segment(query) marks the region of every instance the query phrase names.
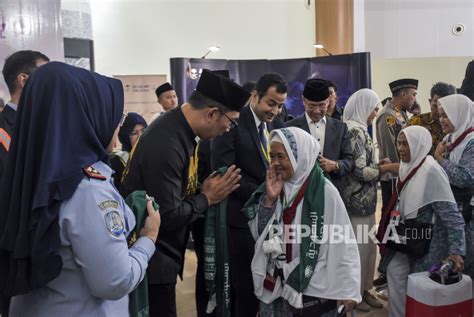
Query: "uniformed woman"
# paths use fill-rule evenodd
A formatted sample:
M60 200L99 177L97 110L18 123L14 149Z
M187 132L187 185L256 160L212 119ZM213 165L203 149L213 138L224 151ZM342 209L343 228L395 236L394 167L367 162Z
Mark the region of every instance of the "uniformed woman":
M154 252L160 223L159 213L152 209L151 202L147 206L149 215L141 232L141 236L129 250L127 243L127 234L135 227L135 218L111 183L111 168L104 163L117 137L119 125L123 114L123 89L120 81L58 62L52 62L38 69L30 78L23 92L11 145L7 172L4 179L0 199L0 287L4 293L13 296L9 316L128 316L128 295L144 277L148 262Z

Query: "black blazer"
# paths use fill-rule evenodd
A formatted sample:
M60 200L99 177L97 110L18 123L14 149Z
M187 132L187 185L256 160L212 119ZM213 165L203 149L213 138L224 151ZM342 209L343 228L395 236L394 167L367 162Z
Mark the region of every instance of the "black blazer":
M13 132L13 128L15 121L16 115L16 111L10 107L7 104L2 112L0 112L0 129L2 129L0 137L7 137L7 134L11 139ZM1 183L1 179L4 171L6 167L6 162L8 151L5 146L3 142L0 142L0 185Z
M339 162L340 170L336 173L330 173L330 178L339 190L339 179L343 176L349 174L352 170L354 166L354 160L351 147L350 138L347 126L344 122L331 118L326 116L326 125L324 145L324 149L322 150L322 154L325 158ZM309 133L310 133L309 127L305 115L304 115L285 123L289 127L297 127L302 129Z
M260 143L255 121L252 112L248 106L241 111L238 126L227 133L213 139L211 146L211 165L214 170L223 166L229 166L234 164L241 169L241 176L240 187L229 196L227 211L227 222L230 226L240 228L248 228L248 221L241 211L242 208L255 190L265 181L266 173L266 167L263 155L260 149ZM269 131L275 129L284 127L284 124L276 120L266 125Z
M204 214L208 207L207 198L202 194L195 194L187 193L190 171L190 162L193 157L196 144L195 140L196 136L182 113L181 108L177 107L160 116L151 123L140 138L133 155L129 161L129 171L120 187L120 192L124 198L136 190L145 190L147 194L155 198L160 207L161 223L159 238L156 242L156 250L148 266L148 284L174 284L178 275L182 276L184 264L184 257L189 234L189 225Z

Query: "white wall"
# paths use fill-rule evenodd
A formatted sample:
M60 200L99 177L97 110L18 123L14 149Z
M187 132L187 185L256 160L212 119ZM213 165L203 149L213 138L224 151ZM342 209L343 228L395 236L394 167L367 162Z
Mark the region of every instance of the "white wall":
M221 46L221 51L210 54L209 58L230 59L278 59L314 56L315 21L314 0L309 8L304 0L216 0L212 1L194 0L99 0L93 0L91 6L97 71L108 75L123 74L169 74L169 57L200 57L206 52L209 45L214 43Z
M34 50L39 51L47 55L50 59L64 61L64 52L60 19L60 0L2 0L0 3L0 23L5 22L5 30L0 35L0 71L3 67L5 58L16 51L21 50ZM10 98L6 84L4 83L3 76L0 75L0 97L6 101Z
M354 28L354 52L366 52L365 33L365 0L353 0Z
M418 58L396 59L380 59L372 62L372 86L382 100L391 95L389 88L388 83L394 80L402 78L415 78L419 80L418 94L417 99L421 106L423 112L429 112L429 104L428 102L430 90L434 83L441 81L451 84L459 88L463 80L467 64L471 61L474 57L444 57L440 58Z
M387 58L440 57L451 56L474 56L474 0L365 0L365 36L366 50L372 52L372 59ZM464 33L459 36L454 36L451 30L456 23L463 23L466 27Z

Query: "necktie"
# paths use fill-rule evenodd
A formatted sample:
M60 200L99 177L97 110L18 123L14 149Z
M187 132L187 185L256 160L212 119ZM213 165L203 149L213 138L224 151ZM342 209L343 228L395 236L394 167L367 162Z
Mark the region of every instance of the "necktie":
M265 133L265 124L262 122L259 126L259 137L262 147L263 154L265 158L267 161L268 163L268 158L267 160L268 154L267 141Z

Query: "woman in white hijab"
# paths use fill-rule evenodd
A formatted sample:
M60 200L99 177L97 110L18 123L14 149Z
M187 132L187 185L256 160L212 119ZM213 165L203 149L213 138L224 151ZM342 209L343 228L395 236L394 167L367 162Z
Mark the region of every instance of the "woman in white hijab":
M404 240L399 236L400 240L396 240L386 244L387 249L383 260L388 262L387 273L389 296L389 317L405 317L405 309L407 278L410 273L428 270L433 265L445 260L452 260L456 263L455 271L462 271L465 252L464 223L462 216L458 209L451 191L448 177L439 164L428 154L432 145L431 135L426 128L419 126L411 126L402 130L398 137L398 149L401 161L396 191L392 197L390 217L398 227L417 228L417 230L404 230L417 236L406 236L406 240L412 247L399 243ZM389 227L391 233L395 233L393 222ZM425 239L431 231L431 240ZM412 243L419 243L415 247Z
M357 232L358 227L360 232L365 226L369 231L375 225L375 215L377 200L377 184L382 173L390 172L396 175L398 173L399 163L388 163L388 160L383 160L379 163L376 162L375 153L375 147L367 129L375 117L380 106L380 100L378 96L373 90L364 88L351 95L344 109L343 120L348 127L350 137L352 152L354 156L355 166L353 171L343 179L341 195L346 207L352 224L353 230ZM366 312L370 311L370 307L383 308L383 304L374 297L369 291L373 286L377 249L373 241L363 239L358 245L361 261L361 292L363 301L357 306L357 310Z
M459 208L463 214L466 225L466 268L465 273L470 275L474 280L474 247L473 240L474 230L473 207L474 203L473 199L474 187L474 131L473 126L474 104L469 98L463 95L449 95L438 100L439 108L440 122L443 130L447 135L437 147L434 154L435 158L447 173L451 186L454 195Z
M249 225L256 242L252 266L255 294L261 303L259 316L292 316L295 312L304 316L336 316L336 301L340 299L349 311L361 300L360 291L360 261L354 234L345 208L336 188L324 176L317 162L320 145L311 135L298 128L284 128L272 131L270 138L270 150L271 164L267 174L266 182L255 192L245 206L243 211L250 220ZM335 237L332 233L338 230L340 234Z

